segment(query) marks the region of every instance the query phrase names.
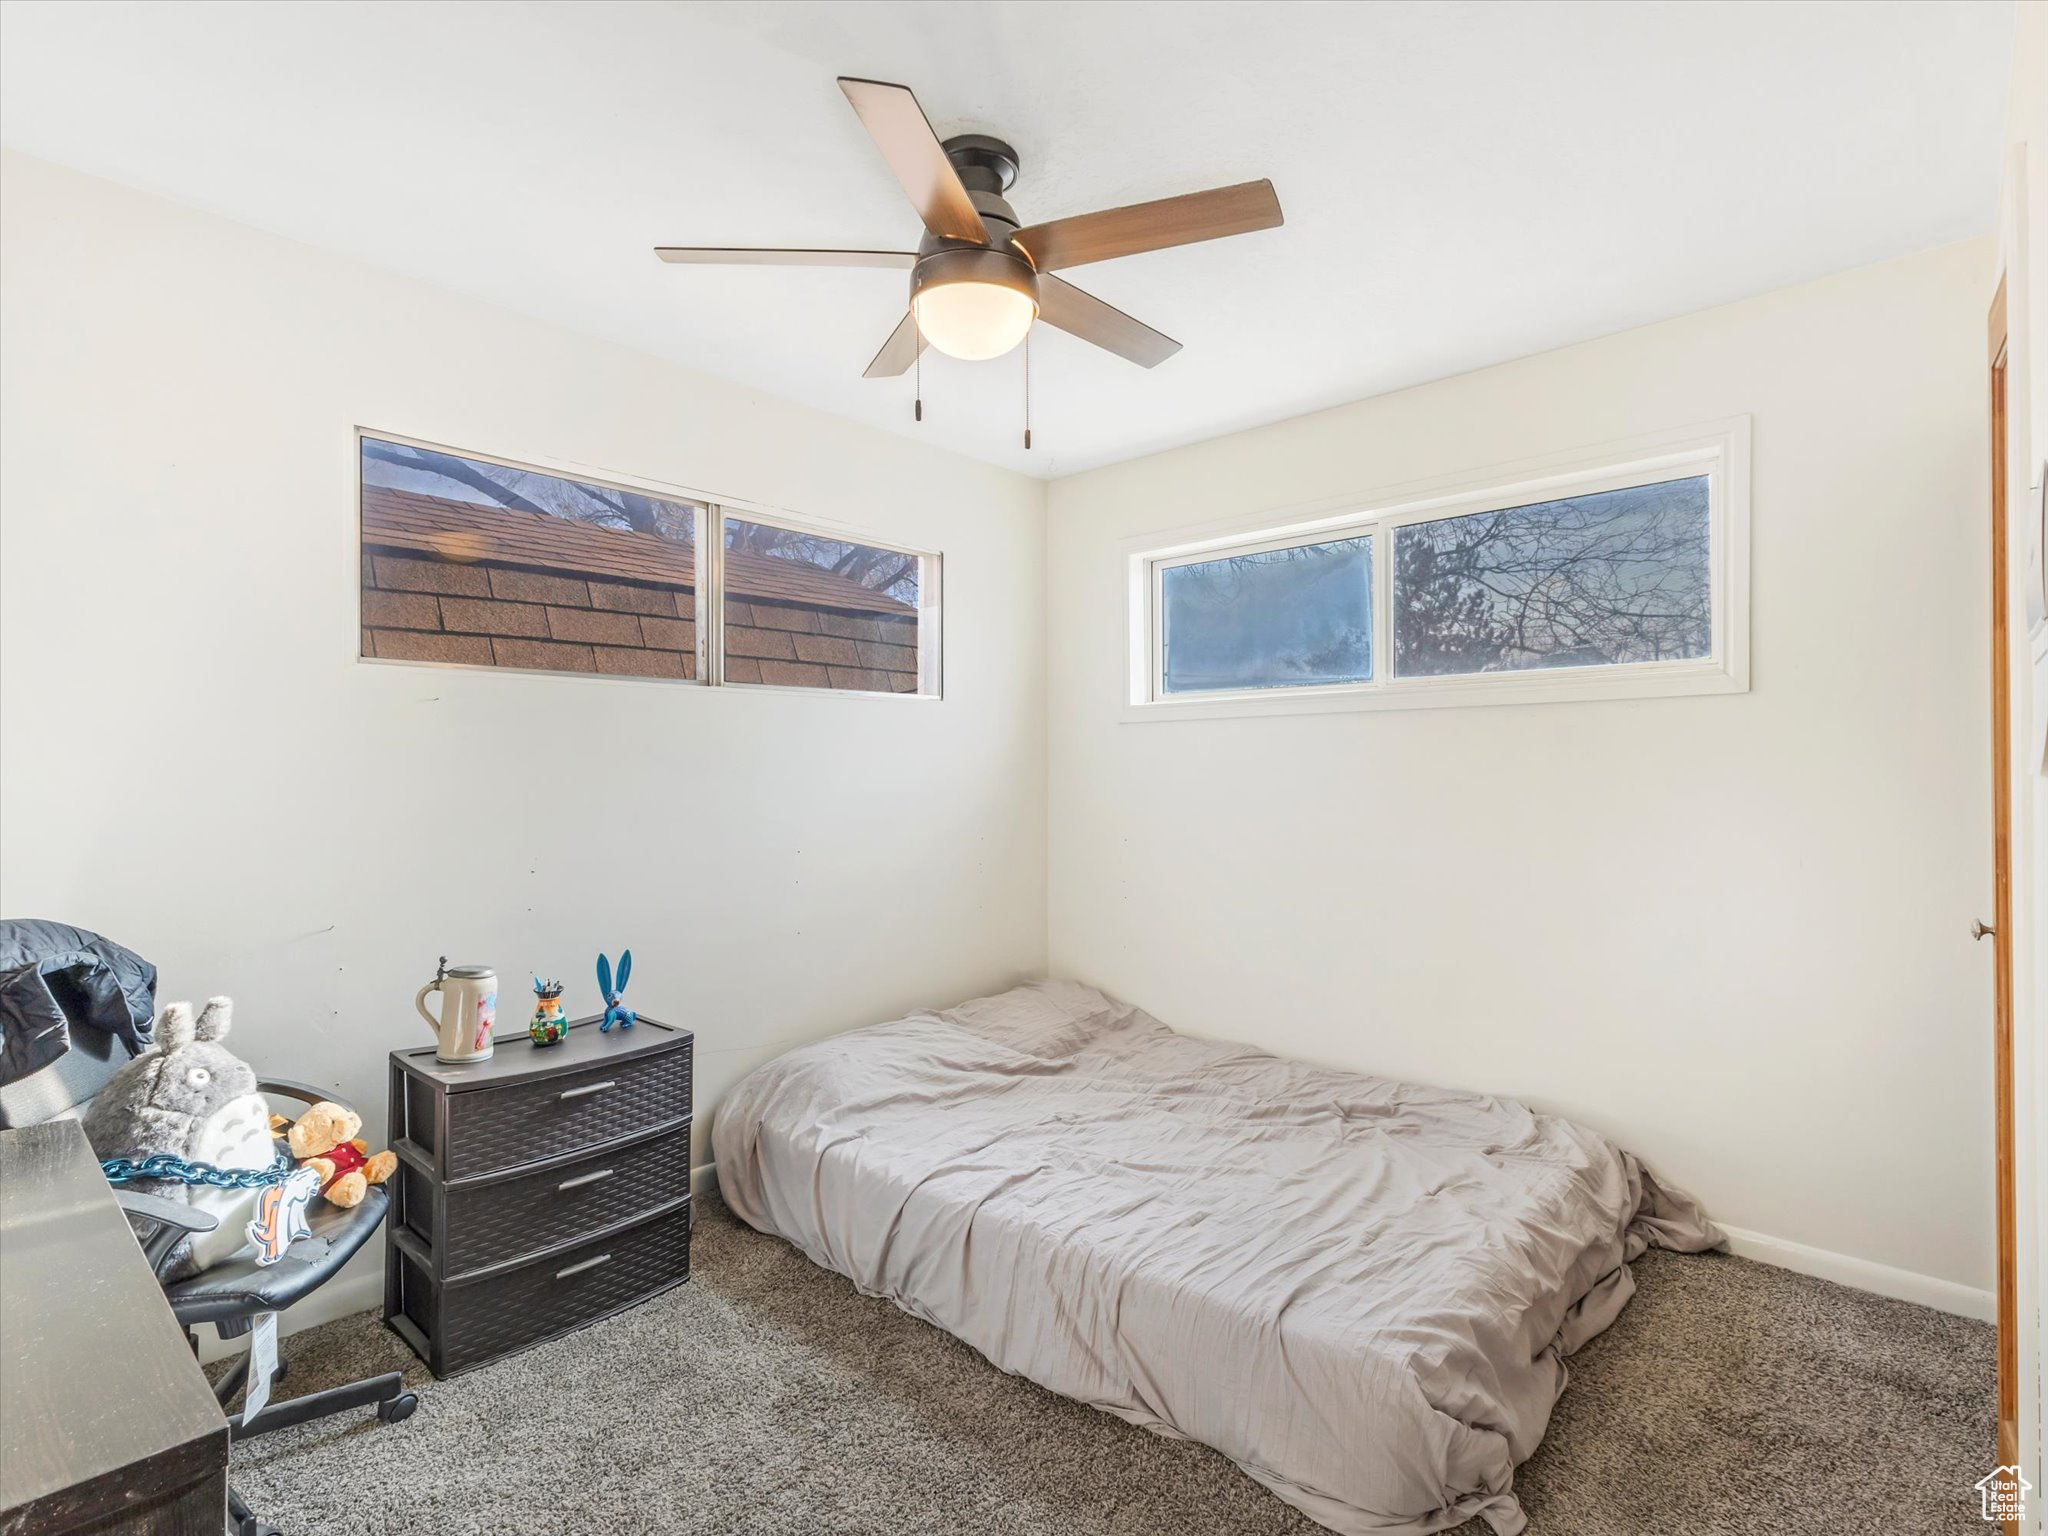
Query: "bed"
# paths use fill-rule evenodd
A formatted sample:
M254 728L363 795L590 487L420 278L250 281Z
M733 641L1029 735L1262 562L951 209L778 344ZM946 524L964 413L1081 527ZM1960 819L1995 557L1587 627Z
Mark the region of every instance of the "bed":
M1536 1449L1567 1376L1563 1358L1614 1320L1634 1289L1627 1263L1650 1244L1697 1252L1723 1243L1695 1206L1599 1134L1508 1100L1386 1081L1177 1034L1145 1013L1076 983L1051 981L808 1044L754 1071L723 1100L712 1139L722 1195L739 1218L967 1342L999 1367L1154 1431L1205 1442L1314 1521L1346 1535L1440 1531L1479 1515L1501 1536L1525 1529L1512 1473Z

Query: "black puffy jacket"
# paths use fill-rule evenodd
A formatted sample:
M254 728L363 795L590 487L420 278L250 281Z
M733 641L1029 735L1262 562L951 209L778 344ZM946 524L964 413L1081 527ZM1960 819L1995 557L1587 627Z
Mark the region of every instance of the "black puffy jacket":
M118 1035L138 1054L152 1042L157 968L133 952L94 933L64 924L41 920L0 920L0 1084L12 1083L52 1063L71 1047L69 1029L81 1025Z

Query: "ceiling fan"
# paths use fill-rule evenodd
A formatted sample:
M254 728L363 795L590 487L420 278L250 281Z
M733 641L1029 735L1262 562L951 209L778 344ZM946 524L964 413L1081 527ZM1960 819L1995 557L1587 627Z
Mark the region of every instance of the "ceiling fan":
M1004 198L1019 172L1018 153L1001 139L978 134L958 135L941 143L910 89L902 85L842 77L838 83L923 220L926 232L915 251L704 247L657 247L658 257L671 263L816 266L874 266L910 271L909 310L864 372L868 378L901 376L929 344L954 357L975 362L1000 356L1021 343L1035 320L1041 320L1149 369L1181 350L1179 343L1052 274L1082 264L1279 226L1283 215L1270 181L1263 180L1025 226Z

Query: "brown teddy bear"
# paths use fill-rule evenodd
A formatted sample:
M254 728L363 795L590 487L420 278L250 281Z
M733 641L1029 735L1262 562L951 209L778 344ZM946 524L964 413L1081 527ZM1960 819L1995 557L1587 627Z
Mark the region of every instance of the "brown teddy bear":
M319 1173L321 1191L329 1202L343 1209L359 1205L370 1185L384 1183L398 1166L395 1154L387 1150L368 1155L366 1143L357 1136L362 1124L360 1115L337 1103L322 1101L311 1106L297 1121L287 1124L281 1116L273 1118L274 1131L285 1138L295 1160Z

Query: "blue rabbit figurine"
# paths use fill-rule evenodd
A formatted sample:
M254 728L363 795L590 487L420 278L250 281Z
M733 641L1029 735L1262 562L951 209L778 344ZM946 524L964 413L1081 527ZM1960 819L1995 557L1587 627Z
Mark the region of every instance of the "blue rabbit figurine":
M616 1024L623 1028L631 1028L637 1020L636 1012L624 1006L621 999L629 979L632 961L631 950L624 950L621 955L615 989L608 957L602 954L597 958L596 975L606 1007L600 1026L600 1033L607 1032Z

